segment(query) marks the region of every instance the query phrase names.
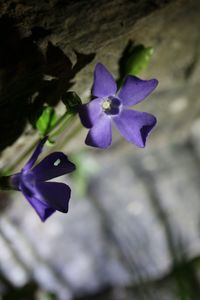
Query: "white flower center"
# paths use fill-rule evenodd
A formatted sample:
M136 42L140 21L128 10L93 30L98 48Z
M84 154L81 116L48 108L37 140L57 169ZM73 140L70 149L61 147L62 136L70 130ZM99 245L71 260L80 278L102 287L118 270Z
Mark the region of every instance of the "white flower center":
M111 101L108 99L104 100L104 101L102 105L103 110L105 111L109 111L111 108Z
M102 110L103 110L105 114L112 116L117 115L120 113L121 105L121 101L117 97L113 97L111 96L107 98L102 102Z

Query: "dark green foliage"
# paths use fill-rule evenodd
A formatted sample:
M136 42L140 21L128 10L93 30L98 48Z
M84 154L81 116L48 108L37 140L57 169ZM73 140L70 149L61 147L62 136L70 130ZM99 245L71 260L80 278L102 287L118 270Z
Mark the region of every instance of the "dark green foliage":
M70 92L72 91L64 93L62 97L62 101L65 105L67 109L67 111L73 113L77 113L79 108L82 103L82 102L79 96L74 92Z
M0 151L14 142L22 133L28 120L34 127L37 120L42 113L44 104L54 106L60 101L61 97L73 84L73 79L78 72L93 60L94 54L85 55L75 51L77 58L75 65L73 66L70 60L64 52L58 47L49 42L46 49L41 51L38 41L50 34L50 30L41 27L33 28L32 33L27 37L24 38L18 27L15 26L15 20L7 17L2 17L0 20L0 113L1 138L0 143Z
M133 42L129 41L123 52L121 57L119 61L119 72L118 87L120 87L126 75L137 75L148 66L149 63L154 51L152 47L146 47L142 45L137 45L135 46Z

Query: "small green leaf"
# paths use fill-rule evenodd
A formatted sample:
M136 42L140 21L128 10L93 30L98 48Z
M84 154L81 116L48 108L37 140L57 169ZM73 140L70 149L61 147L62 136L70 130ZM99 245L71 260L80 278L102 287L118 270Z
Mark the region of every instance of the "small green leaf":
M75 92L71 91L64 93L62 97L62 102L64 103L66 107L68 112L75 113L77 113L79 108L82 103L81 99L80 98Z
M125 49L124 50L122 55L119 61L119 71L118 88L121 85L126 75L138 75L142 71L147 68L152 56L155 50L151 47L145 47L141 45L134 46L133 42L129 41L129 42Z
M55 124L57 120L57 117L54 109L55 108L47 106L49 107L44 107L43 111L41 115L38 119L36 123L36 126L37 128L44 137L48 132Z
M135 75L139 74L142 70L146 69L149 63L154 51L152 47L145 48L143 45L139 45L139 46L134 47L131 53L126 62L125 69L126 67L126 74Z

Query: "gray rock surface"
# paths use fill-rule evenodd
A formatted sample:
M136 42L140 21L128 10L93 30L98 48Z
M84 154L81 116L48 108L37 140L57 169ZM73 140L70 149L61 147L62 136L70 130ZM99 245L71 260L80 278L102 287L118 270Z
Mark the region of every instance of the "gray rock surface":
M174 264L182 264L199 256L200 252L200 233L199 229L200 205L199 199L200 191L198 182L199 174L197 158L198 154L191 140L184 144L175 144L142 151L138 150L136 154L132 154L132 146L128 146L128 151L121 152L109 159L110 163L100 155L95 158L100 167L99 172L91 178L88 197L80 199L76 197L71 200L69 215L57 213L43 225L20 193L11 193L12 204L2 216L0 222L1 242L0 268L4 275L16 286L22 286L30 280L35 280L39 286L57 294L60 299L70 299L74 296L79 296L94 293L109 286L121 288L121 294L124 286L141 287L132 299L162 299L174 299L177 292L176 280L172 278L169 282L169 288L167 277L173 269ZM156 286L160 278L166 278L161 285ZM126 290L124 299L130 299Z

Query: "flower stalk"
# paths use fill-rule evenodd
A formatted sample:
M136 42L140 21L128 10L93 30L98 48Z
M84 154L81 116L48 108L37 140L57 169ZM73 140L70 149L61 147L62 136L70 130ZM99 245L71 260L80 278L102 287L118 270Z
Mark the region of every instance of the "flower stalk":
M47 133L49 140L57 136L66 129L66 128L72 121L75 114L71 112L66 112L58 119L54 126L53 125ZM26 150L26 151L22 153L18 159L11 165L9 167L2 171L3 175L7 175L14 172L21 163L29 156L40 140L40 138L37 138Z

